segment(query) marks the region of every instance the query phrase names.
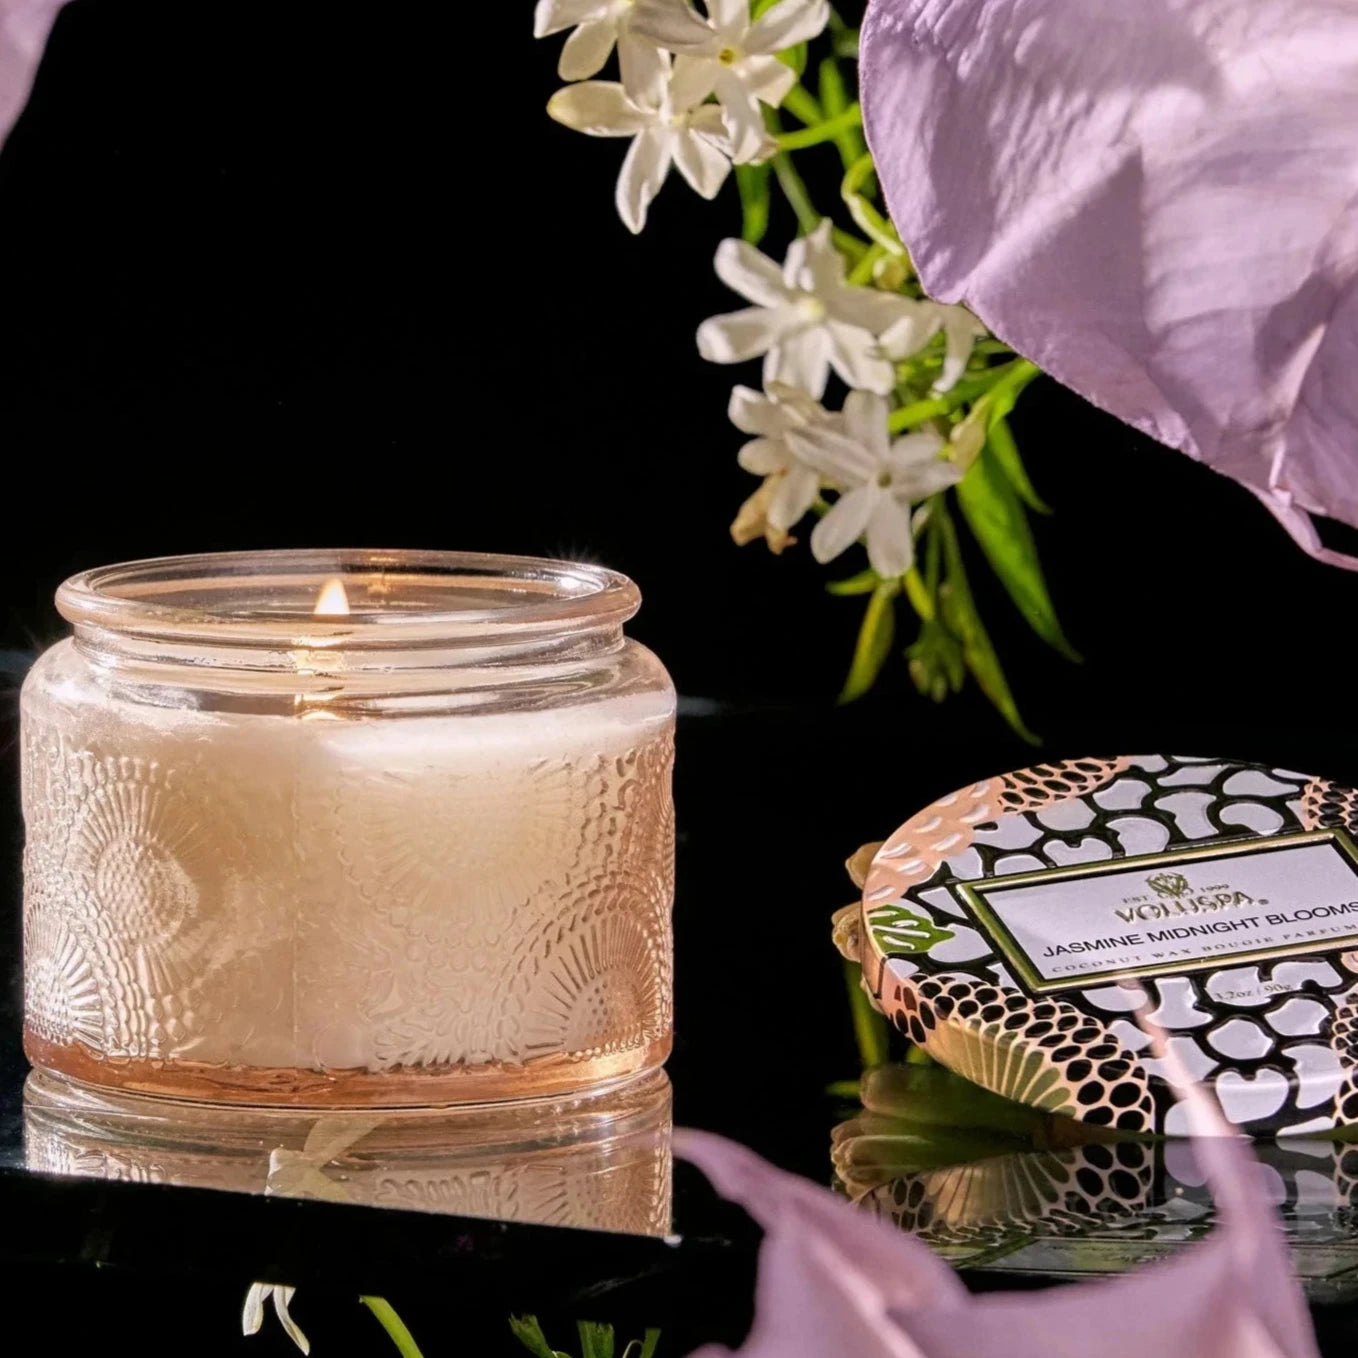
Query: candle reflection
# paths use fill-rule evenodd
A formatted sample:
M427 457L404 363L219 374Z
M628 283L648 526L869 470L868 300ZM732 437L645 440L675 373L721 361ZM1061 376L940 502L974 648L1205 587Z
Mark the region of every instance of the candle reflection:
M277 1110L195 1105L78 1088L35 1071L25 1087L24 1126L26 1166L37 1172L335 1201L428 1212L649 1235L666 1235L671 1228L671 1089L662 1072L593 1098L497 1107L488 1105L445 1111L333 1112L321 1117Z

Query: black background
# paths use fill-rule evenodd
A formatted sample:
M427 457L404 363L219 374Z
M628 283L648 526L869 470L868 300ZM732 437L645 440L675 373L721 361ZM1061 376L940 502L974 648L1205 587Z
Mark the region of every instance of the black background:
M610 201L622 144L582 139L545 118L559 40L534 44L527 0L473 6L76 0L60 19L28 111L0 157L0 448L7 486L0 549L0 641L7 679L0 792L9 898L19 894L14 724L18 679L36 651L62 633L50 594L67 573L113 559L203 549L337 544L426 546L591 557L633 574L647 599L632 632L663 656L692 707L680 746L679 1044L673 1068L682 1118L741 1136L789 1166L825 1177L826 1080L853 1074L853 1053L825 917L850 897L841 859L949 788L1034 757L971 691L937 709L915 694L898 657L869 700L835 709L862 602L829 598L804 546L776 560L759 545L735 549L726 527L753 482L734 465L739 437L723 416L731 382L754 377L702 364L692 340L701 319L737 304L710 271L716 240L739 229L733 185L705 207L676 179L665 187L640 240L621 227ZM1059 660L1029 636L978 560L973 574L992 633L1045 758L1154 748L1258 758L1358 781L1350 636L1358 579L1307 560L1247 493L1177 453L1153 445L1045 380L1027 394L1013 422L1036 484L1056 512L1036 528L1052 591L1083 665ZM222 1278L148 1301L124 1280L83 1282L104 1326L151 1352L211 1352L231 1328L243 1283ZM18 1274L7 1289L50 1300L52 1280ZM812 186L830 203L835 154L823 147L825 178ZM782 924L755 952L752 920ZM792 223L778 218L767 246L779 254ZM187 1349L167 1340L170 1321L190 1326ZM274 1338L223 1351L284 1352ZM432 1327L433 1300L406 1301ZM17 987L17 924L8 976Z

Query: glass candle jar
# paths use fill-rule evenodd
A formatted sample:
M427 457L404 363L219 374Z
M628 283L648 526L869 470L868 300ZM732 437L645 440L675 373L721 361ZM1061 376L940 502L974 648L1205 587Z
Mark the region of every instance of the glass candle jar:
M659 661L621 631L641 600L629 579L595 566L448 552L299 551L185 557L107 567L71 579L56 597L75 634L42 655L23 686L25 1049L35 1066L84 1082L182 1098L307 1106L424 1105L535 1097L626 1078L661 1064L670 1049L674 688Z

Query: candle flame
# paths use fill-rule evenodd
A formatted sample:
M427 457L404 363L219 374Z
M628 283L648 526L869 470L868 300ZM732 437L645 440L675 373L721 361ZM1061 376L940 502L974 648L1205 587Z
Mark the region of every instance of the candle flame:
M320 590L313 612L316 617L345 616L350 614L350 607L347 594L342 580L338 576L328 580Z

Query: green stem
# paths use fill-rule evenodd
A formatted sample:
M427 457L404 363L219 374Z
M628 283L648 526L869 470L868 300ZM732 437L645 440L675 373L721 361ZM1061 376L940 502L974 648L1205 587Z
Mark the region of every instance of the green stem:
M993 367L974 377L960 381L949 391L938 396L925 398L900 407L889 415L888 426L892 433L898 433L914 428L926 421L948 415L964 405L1011 389L1015 385L1026 385L1038 371L1027 359L1017 359L1010 363Z
M816 98L801 85L795 85L783 101L781 107L808 126L816 125L825 121L825 114Z
M868 237L894 256L905 256L906 252L895 228L867 199L859 190L874 171L872 155L866 152L846 170L841 185L841 196L856 224Z
M780 135L777 139L779 149L786 152L803 149L837 139L843 131L861 126L861 108L856 102L836 115L798 131Z
M904 591L913 609L923 622L929 622L934 619L935 609L932 595L916 567L912 567L903 578Z
M822 59L819 67L818 86L819 98L827 118L834 118L850 106L851 101L836 57L832 55ZM843 165L846 170L854 164L867 149L860 125L843 130L834 138Z
M771 164L782 191L797 218L800 234L807 235L815 231L822 218L812 204L804 182L786 153L781 152L772 158Z
M870 248L868 244L839 227L832 226L831 237L834 244L848 259L851 265L857 266Z
M887 252L881 245L873 243L864 253L862 257L847 277L847 282L851 285L860 286L868 284L873 277L874 267L879 260L885 257Z
M411 1333L392 1306L384 1298L370 1295L362 1295L360 1300L376 1318L398 1351L402 1358L423 1358L421 1351Z

